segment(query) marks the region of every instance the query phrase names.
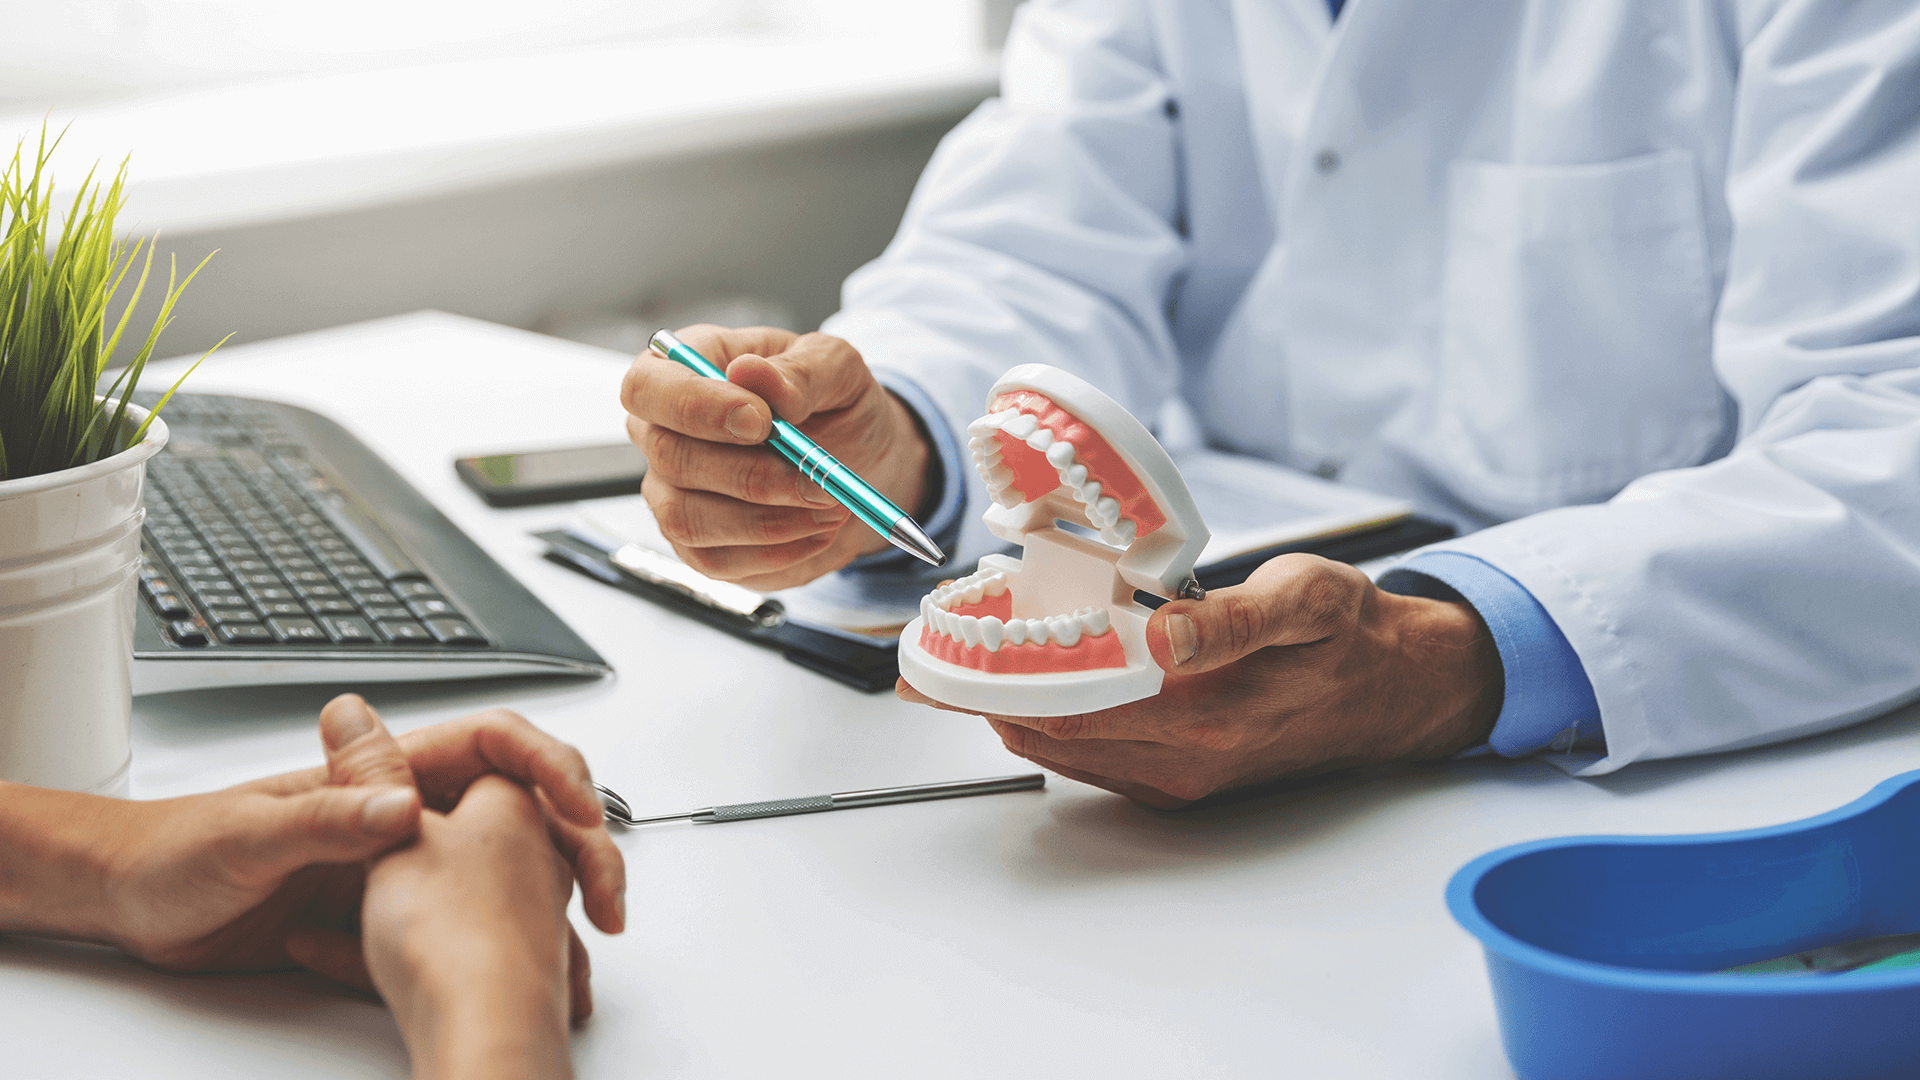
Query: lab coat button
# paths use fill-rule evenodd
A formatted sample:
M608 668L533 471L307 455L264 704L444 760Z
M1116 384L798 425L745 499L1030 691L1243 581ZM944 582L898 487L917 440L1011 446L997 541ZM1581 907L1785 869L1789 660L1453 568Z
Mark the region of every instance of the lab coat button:
M1339 169L1341 164L1341 158L1337 151L1329 148L1319 152L1315 159L1315 168L1324 175L1331 175Z

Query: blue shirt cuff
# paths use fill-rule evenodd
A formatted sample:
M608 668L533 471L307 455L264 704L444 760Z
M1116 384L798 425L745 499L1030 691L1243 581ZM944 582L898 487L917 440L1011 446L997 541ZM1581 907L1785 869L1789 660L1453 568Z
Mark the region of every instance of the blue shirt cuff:
M942 482L941 496L934 510L927 520L919 522L924 531L945 551L952 553L958 545L966 499L966 487L962 467L966 460L963 446L935 403L913 380L894 372L882 370L875 373L877 381L906 405L926 431L933 450L939 457ZM844 569L852 571L897 568L905 564L919 565L910 555L891 547L854 560Z
M1458 552L1441 551L1418 554L1381 576L1380 588L1393 593L1467 602L1479 614L1491 632L1504 669L1505 693L1501 711L1489 739L1490 748L1503 756L1518 757L1549 749L1563 752L1604 738L1596 696L1579 658L1549 614L1524 586L1496 567L1476 557Z

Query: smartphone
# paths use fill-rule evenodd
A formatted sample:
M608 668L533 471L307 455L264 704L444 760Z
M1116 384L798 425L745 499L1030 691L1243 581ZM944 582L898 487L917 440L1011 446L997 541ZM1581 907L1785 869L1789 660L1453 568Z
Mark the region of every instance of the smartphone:
M644 456L631 442L606 445L472 456L457 459L454 464L460 479L492 507L514 507L639 493L648 463Z

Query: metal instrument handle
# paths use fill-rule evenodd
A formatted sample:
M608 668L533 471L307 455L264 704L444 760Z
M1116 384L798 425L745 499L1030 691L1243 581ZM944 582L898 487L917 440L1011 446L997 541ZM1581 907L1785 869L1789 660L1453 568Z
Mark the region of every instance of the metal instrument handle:
M1045 775L1037 773L986 779L915 785L837 793L829 797L836 808L845 808L994 794L1043 788Z
M837 809L832 796L814 796L810 797L711 807L691 814L691 819L697 823L718 823L759 818L818 812Z

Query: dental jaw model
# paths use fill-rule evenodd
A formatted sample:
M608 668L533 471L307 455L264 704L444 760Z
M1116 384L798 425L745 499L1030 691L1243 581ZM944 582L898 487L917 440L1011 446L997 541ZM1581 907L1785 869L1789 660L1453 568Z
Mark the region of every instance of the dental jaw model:
M989 554L975 573L936 590L921 601L920 615L901 632L900 667L906 682L937 701L986 713L1026 716L1069 715L1106 708L1158 694L1164 675L1147 650L1144 633L1150 610L1133 600L1136 589L1171 598L1194 589L1192 569L1209 535L1191 495L1167 453L1139 421L1092 385L1049 365L1022 365L1004 375L990 391L987 414L968 426L972 457L994 500L983 516L993 534L1024 547L1022 558ZM1061 520L1096 531L1099 542L1058 527Z

